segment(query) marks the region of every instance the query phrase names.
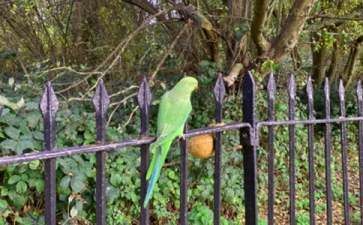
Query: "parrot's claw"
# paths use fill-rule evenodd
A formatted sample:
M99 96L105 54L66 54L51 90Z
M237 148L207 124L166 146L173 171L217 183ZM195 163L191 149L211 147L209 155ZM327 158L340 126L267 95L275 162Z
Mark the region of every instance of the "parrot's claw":
M184 142L186 139L184 134L183 134L179 136L179 139L183 140Z

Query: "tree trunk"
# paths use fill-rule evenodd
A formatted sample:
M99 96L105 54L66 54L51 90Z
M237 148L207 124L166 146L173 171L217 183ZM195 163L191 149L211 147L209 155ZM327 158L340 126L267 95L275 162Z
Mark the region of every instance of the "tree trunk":
M278 61L282 59L286 54L291 51L298 41L300 34L302 30L306 20L315 1L316 0L295 0L291 10L282 28L280 33L273 41L270 49L267 54L267 57L274 59Z

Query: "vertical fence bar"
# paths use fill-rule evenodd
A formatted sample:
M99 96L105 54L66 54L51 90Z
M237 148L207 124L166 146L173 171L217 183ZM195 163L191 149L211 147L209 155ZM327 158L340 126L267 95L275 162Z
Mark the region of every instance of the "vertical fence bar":
M188 181L187 183L188 172L187 163L188 159L187 150L187 143L186 139L182 138L180 140L181 157L180 168L180 225L187 225L188 223L187 219L188 207L188 198L187 194L188 188ZM184 130L184 134L185 133L187 129L187 125Z
M274 225L274 209L275 197L274 176L274 161L275 157L274 148L273 143L274 145L274 127L269 125L268 130L268 185L268 225ZM268 86L267 84L268 100L268 120L270 121L274 121L275 119L275 98L276 86L274 76L272 72L269 77Z
M310 223L311 225L315 225L316 224L315 217L315 181L314 160L315 155L314 144L314 126L315 125L312 124L308 125L308 157L309 179L309 207ZM315 120L314 113L313 92L313 88L311 76L309 76L307 83L307 85L306 90L308 98L308 104L307 108L308 114L308 119L311 120Z
M106 162L107 152L97 152L96 155L96 225L106 225L106 211L107 213L106 204ZM109 104L109 97L105 88L103 80L100 80L97 86L95 94L92 100L95 108L96 130L96 139L98 143L104 144L106 140L106 117L107 111Z
M220 223L221 200L221 181L222 159L222 132L217 132L215 135L215 160L214 183L214 225L219 225ZM225 87L222 74L220 73L214 88L214 93L216 108L215 114L215 118L217 123L221 123L223 115L222 108L223 110L223 100L225 93Z
M290 125L288 126L289 138L289 193L290 203L289 207L290 221L290 225L295 225L296 223L295 209L296 201L296 190L295 186L296 180L295 155L295 134L296 128L295 130L295 125ZM289 101L288 106L289 104L288 119L291 120L295 120L295 116L296 94L296 88L295 79L293 75L291 73L289 80L288 89L289 97Z
M359 169L360 191L360 216L361 220L360 224L362 225L363 223L363 122L361 119L359 122L359 131L358 136L359 141L358 143L359 163ZM361 117L363 116L363 93L361 81L359 79L357 86L357 96L358 112L358 116Z
M242 129L240 133L241 133L241 143L243 147L243 155L244 177L245 217L246 225L258 225L257 195L257 168L255 136L256 112L255 113L256 93L256 87L254 79L252 74L249 72L244 75L242 86L243 100L242 111L243 109L243 122L250 123L252 128L252 132L248 129ZM253 135L253 137L251 137L251 132Z
M343 189L344 211L344 223L345 225L349 225L350 224L349 211L349 203L348 196L349 192L348 181L348 168L347 153L348 149L347 148L347 137L346 122L341 122L341 127L340 125L341 133L341 139L342 161L343 183ZM345 90L342 79L341 81L340 79L339 86L339 90L340 110L340 114L342 118L346 117L345 100Z
M149 125L149 112L152 96L146 77L144 77L141 83L137 97L138 103L140 109L141 115L141 125L140 136L142 137L148 135ZM141 198L140 205L141 209L140 224L143 225L149 225L150 221L149 220L149 210L148 206L144 209L143 204L146 194L148 184L146 178L146 174L148 169L149 153L149 144L141 145L141 157L140 168L141 190Z
M55 141L55 125L56 127L55 119L56 113L58 109L59 104L51 84L50 82L47 82L45 89L41 98L40 105L40 110L42 114L43 118L44 126L44 143L45 151L51 151L54 149ZM56 225L56 159L46 159L44 168L45 172L45 225Z
M326 194L326 207L327 225L332 225L332 191L331 170L331 124L326 122L325 127L324 135L325 143L324 149L325 153L325 174ZM328 78L326 78L324 84L324 88L325 116L326 120L331 118L330 97L330 87Z

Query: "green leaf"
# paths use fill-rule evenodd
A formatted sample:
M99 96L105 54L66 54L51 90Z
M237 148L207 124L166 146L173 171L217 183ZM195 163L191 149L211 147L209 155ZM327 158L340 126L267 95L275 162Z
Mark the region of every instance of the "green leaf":
M117 186L121 184L122 180L122 179L121 175L117 173L112 173L114 174L111 174L110 182L113 186Z
M34 185L36 190L38 193L42 193L44 190L44 180L42 179L38 179L34 181L33 184Z
M8 181L8 184L11 185L17 183L20 179L21 181L21 177L17 175L14 175L10 177Z
M34 145L32 140L30 139L27 138L29 137L22 136L16 146L16 149L15 150L17 154L21 154L24 150L29 149L34 149Z
M65 189L67 189L69 186L71 179L71 177L69 176L65 176L61 179L60 184L60 186Z
M33 128L37 127L40 121L41 115L38 113L37 113L33 112L35 113L30 113L26 118L29 128Z
M5 131L4 129L6 135L10 138L16 140L19 138L20 134L20 130L15 128L16 127L11 126L6 128L5 127Z
M19 209L23 207L27 200L27 199L24 195L14 194L16 193L12 194L11 194L10 198L13 203L15 206L16 207Z
M22 194L26 192L28 187L26 183L23 181L21 181L17 183L16 187L16 191L20 194Z
M1 211L5 210L8 206L8 205L7 201L0 199L0 211Z
M17 142L11 139L7 139L5 140L0 144L2 148L8 150L15 151L17 144Z
M33 170L35 170L39 167L40 163L40 161L38 160L33 160L35 161L31 161L29 164L29 168Z
M82 192L85 188L85 182L83 178L82 177L82 176L77 175L73 177L72 177L71 181L71 185L72 191L78 193Z

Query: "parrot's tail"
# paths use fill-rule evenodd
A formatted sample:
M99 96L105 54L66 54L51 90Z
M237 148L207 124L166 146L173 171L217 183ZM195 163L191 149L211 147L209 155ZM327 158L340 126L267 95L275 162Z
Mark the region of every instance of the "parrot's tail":
M151 174L149 178L147 178L148 182L148 186L146 195L144 201L143 206L146 207L148 203L151 198L157 181L160 175L161 170L167 156L168 151L172 142L168 141L170 142L166 142L156 148L157 152L154 153L153 158L148 171Z

